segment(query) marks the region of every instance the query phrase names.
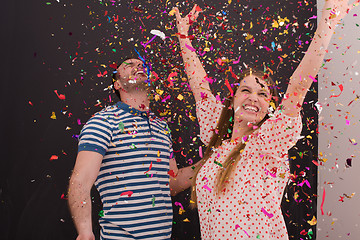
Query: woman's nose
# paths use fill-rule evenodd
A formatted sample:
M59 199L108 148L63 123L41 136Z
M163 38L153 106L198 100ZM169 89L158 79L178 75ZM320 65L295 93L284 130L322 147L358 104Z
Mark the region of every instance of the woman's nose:
M248 97L248 99L255 102L258 101L258 97L256 93L250 93Z

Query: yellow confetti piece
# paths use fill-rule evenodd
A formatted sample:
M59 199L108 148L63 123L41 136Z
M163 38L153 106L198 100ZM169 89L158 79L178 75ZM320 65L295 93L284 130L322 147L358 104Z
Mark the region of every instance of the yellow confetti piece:
M180 94L179 94L177 98L177 99L182 100L185 98Z
M248 33L245 39L248 40L253 38L253 35L249 34Z
M180 208L179 209L179 215L181 215L186 211L184 209Z
M56 119L56 117L55 112L52 112L52 114L50 118L52 119Z
M270 102L270 106L274 109L276 109L275 103L274 102Z
M279 26L278 22L275 20L273 20L272 27L274 28L278 28Z
M310 225L313 226L317 224L317 220L315 216L313 216L312 220L306 222Z
M319 158L319 161L326 163L325 162L329 160L326 158Z
M174 9L173 9L169 12L169 16L173 16L175 14L176 10Z
M182 221L185 222L190 222L188 218L186 218Z
M156 88L156 92L160 95L161 95L165 92L163 90L157 89Z
M158 149L157 153L157 157L160 157L160 151Z

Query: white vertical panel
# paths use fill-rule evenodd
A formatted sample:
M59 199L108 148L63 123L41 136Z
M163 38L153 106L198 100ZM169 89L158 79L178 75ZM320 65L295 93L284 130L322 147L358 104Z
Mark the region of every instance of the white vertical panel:
M347 239L356 240L360 239L360 5L346 17L336 30L329 47L325 65L319 74L319 102L322 108L319 118L319 158L323 158L318 174L318 212L317 239L322 240ZM318 5L318 14L320 15L324 0L319 0ZM347 163L347 159L351 159L351 167ZM341 94L340 88L341 84L344 88ZM324 198L323 213L321 207Z

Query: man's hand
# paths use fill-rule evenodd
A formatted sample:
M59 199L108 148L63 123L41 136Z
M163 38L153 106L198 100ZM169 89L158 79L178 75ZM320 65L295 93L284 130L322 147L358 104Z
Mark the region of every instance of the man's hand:
M95 240L95 236L94 235L92 232L86 232L88 233L83 233L79 234L77 238L75 239L78 240Z

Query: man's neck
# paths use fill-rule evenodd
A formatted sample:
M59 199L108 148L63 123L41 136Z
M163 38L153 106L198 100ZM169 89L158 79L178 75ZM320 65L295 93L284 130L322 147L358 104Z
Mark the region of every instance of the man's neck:
M149 109L150 102L148 97L148 93L146 92L139 91L135 93L133 93L121 92L121 96L122 102L123 102L133 108L137 109L141 111L148 111Z

